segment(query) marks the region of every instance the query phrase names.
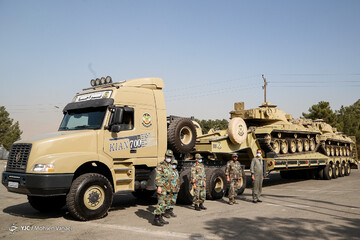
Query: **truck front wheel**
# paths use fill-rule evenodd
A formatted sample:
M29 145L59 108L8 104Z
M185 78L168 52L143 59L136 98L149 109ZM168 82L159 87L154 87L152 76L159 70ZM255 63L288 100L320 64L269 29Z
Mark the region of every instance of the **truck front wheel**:
M28 195L27 197L29 203L32 207L40 212L51 212L56 211L62 208L66 203L66 199L65 195L61 196L52 196L48 197L36 196L32 196Z
M113 190L112 186L107 178L100 174L94 173L88 173L83 175L82 175L75 179L72 184L69 192L66 198L66 204L69 211L72 216L80 220L91 220L100 218L106 215L108 211L111 206L113 198Z

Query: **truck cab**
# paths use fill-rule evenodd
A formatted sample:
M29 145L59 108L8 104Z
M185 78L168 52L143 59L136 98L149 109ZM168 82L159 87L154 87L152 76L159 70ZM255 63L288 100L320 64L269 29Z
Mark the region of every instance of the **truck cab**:
M26 194L31 205L38 210L43 211L61 207L66 204L71 214L78 219L87 220L98 218L105 215L112 203L113 193L126 192L137 190L152 192L156 189L154 182L156 164L163 159L167 144L167 123L165 103L162 90L164 86L163 80L159 78L142 78L113 83L110 77L91 80L92 86L77 94L72 101L63 108L64 117L57 132L16 142L11 148L6 169L2 176L2 184L11 192Z

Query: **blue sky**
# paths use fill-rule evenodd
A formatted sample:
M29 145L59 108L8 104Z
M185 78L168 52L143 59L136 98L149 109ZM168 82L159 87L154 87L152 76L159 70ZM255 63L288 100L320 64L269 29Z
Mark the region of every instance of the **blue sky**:
M61 109L82 89L88 87L92 78L110 75L116 81L141 77L162 77L165 83L165 95L168 114L196 117L202 119L228 118L235 102L244 100L246 108L256 107L263 102L262 73L268 80L268 100L297 118L312 105L322 101L329 101L334 110L352 104L360 98L360 1L303 0L295 1L282 0L262 1L117 1L20 1L0 0L0 104L5 106L13 119L20 122L24 138L52 131L56 131L62 118Z

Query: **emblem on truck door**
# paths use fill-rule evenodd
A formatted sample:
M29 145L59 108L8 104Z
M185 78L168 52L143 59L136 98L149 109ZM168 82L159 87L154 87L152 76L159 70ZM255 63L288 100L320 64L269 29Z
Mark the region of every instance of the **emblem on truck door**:
M144 113L142 117L142 125L145 127L150 127L152 125L151 116L149 113Z

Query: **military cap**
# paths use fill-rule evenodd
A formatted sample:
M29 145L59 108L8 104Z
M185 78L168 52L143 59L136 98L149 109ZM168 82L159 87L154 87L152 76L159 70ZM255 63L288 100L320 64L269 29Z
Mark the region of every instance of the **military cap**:
M232 157L238 157L238 154L234 153L233 152Z
M198 153L196 154L195 155L195 159L202 159L203 157Z
M171 164L173 165L177 165L178 163L179 162L175 159L172 159Z
M169 149L168 149L165 154L165 155L169 157L173 157L174 155L173 156L173 151Z

